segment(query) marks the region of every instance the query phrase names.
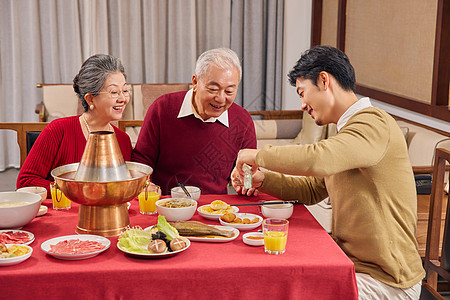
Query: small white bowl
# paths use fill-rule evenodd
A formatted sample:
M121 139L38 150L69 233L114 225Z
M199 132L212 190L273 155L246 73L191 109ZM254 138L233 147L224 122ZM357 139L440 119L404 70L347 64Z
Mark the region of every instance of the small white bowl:
M248 245L253 246L263 246L264 244L264 237L262 232L248 232L250 233L245 233L243 236L243 242Z
M293 212L293 204L291 203L287 203L283 204L277 204L265 205L261 205L261 212L265 218L278 218L287 219L291 217ZM265 201L268 202L273 202L271 201Z
M193 186L186 186L186 188L191 196L190 198L191 198L197 201L199 200L201 192L200 188ZM171 197L174 198L189 198L182 189L181 187L175 187L171 189Z
M41 197L40 195L27 192L18 192L14 191L12 192L0 192L0 204L8 204L16 202L23 203L25 205L4 207L0 207L0 229L19 229L30 222L37 214L39 210L40 206Z
M197 207L197 201L187 198L167 198L156 201L156 207L158 214L165 216L167 221L185 221L191 219L195 212ZM172 208L163 206L161 205L172 200L181 200L186 203L191 205L186 207Z
M17 189L17 192L27 192L37 194L41 196L41 204L46 200L47 196L47 190L45 187L35 186L30 186L28 187L24 187Z

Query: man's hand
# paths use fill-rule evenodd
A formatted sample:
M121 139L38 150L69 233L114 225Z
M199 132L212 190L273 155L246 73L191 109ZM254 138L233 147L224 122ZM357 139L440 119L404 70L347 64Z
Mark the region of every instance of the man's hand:
M248 189L248 190L244 188L243 183L243 176L241 176L237 170L236 166L232 171L231 176L231 182L234 188L238 194L240 193L243 195L251 196L252 195L257 196L260 192L256 189L261 186L265 177L263 172L256 170L255 171L252 175L252 188Z

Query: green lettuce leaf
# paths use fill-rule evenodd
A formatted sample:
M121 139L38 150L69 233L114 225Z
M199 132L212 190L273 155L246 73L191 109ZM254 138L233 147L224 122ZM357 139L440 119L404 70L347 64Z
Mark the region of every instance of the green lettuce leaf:
M170 241L175 238L179 238L180 236L176 228L175 228L168 223L164 216L160 215L158 217L158 221L157 226L158 230L162 232L167 235L166 236L167 240Z
M119 246L127 251L137 253L149 253L148 246L152 239L151 234L139 228L131 228L122 233L119 238Z

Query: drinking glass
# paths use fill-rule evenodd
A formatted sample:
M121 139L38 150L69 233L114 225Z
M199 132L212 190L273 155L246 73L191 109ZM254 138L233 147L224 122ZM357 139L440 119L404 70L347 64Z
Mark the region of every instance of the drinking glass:
M161 193L160 187L159 186L152 183L151 183L138 195L139 203L140 213L146 215L151 215L156 213L156 201L158 201L160 197Z
M284 253L286 249L288 230L289 221L285 219L275 218L269 218L263 220L262 224L264 239L264 244L265 252L271 254L279 255Z
M71 202L62 192L55 184L53 181L50 185L52 200L53 205L53 209L58 210L67 210L71 208Z

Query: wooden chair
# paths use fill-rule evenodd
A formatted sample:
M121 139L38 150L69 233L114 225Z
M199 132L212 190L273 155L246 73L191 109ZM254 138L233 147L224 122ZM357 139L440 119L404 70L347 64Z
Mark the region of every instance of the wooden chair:
M0 129L5 129L12 130L16 131L17 135L17 142L19 146L20 152L20 166L22 166L31 148L40 132L43 130L48 123L44 122L40 122L38 123L0 123Z
M424 262L424 267L427 273L426 278L423 282L421 299L450 299L438 293L438 276L447 282L450 282L450 236L450 224L449 220L450 206L444 190L445 184L446 164L450 163L450 151L439 147L435 152L435 159L433 173L432 189L430 201L430 206L427 237L425 257ZM447 203L447 208L443 236L441 253L439 253L441 232L441 217L444 198Z

